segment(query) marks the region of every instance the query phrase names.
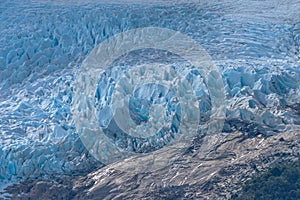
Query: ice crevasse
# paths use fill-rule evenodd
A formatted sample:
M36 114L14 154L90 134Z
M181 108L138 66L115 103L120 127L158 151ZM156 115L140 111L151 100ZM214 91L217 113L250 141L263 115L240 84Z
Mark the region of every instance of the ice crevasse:
M122 4L69 2L27 1L21 4L17 1L3 1L0 5L0 158L0 182L39 176L66 175L74 173L87 172L102 165L88 151L82 143L76 131L71 111L74 89L74 83L82 62L97 44L118 33L135 28L150 27L160 27L179 31L197 41L210 55L218 67L223 80L226 98L226 116L223 132L227 134L237 130L253 135L262 134L266 136L282 131L298 128L300 111L300 23L296 21L269 20L249 13L249 16L236 17L224 5L216 3L206 4L151 5L139 4ZM116 60L108 71L100 76L95 93L95 105L99 112L100 126L106 126L106 121L112 112L104 107L110 102L114 86L114 80L120 78L120 72L125 73L130 71L132 66L139 66L144 62L154 63L160 62L179 70L189 64L176 55L160 50L149 49L132 52ZM168 110L171 117L164 118L175 128L179 125L176 116L180 115L172 89L167 89L162 85L154 85L148 84L135 90L130 100L131 118L137 125L150 120L149 113L153 104L166 104L161 108ZM208 120L211 107L209 94L201 77L194 73L187 73L185 78L193 83L193 87L200 88L197 95L204 123ZM163 146L164 142L157 142L163 137L154 138L151 145L137 148L150 141L144 138L128 144L120 131L119 135L114 138L120 146L143 152L152 151ZM162 115L156 110L158 116Z

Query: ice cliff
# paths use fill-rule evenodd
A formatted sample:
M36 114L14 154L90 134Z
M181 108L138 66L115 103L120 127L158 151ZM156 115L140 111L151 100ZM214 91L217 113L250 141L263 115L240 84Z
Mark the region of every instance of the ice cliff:
M252 10L241 16L227 8L228 4L210 3L169 5L122 4L88 2L38 1L1 1L0 6L0 151L0 182L29 177L63 175L90 171L102 165L91 156L82 143L75 129L73 117L70 111L74 88L73 83L84 59L96 45L115 34L131 29L151 26L168 28L186 34L201 44L211 56L218 67L223 79L226 95L226 118L223 130L226 135L236 130L245 132L252 136L260 134L267 136L281 131L298 129L300 110L300 23L296 17L280 20L275 17L270 20L267 16L254 15ZM130 102L132 119L138 124L149 119L147 106L154 101L162 101L154 91L172 99L172 91L165 91L162 86L148 85L135 91ZM175 67L187 64L176 56L162 51L149 50L133 52L117 60L112 67L121 66L125 72L137 64L145 62L164 62ZM95 91L95 106L100 106L110 100L112 83L107 81L118 76L112 70L102 77ZM203 123L209 120L210 101L208 93L204 89L201 98L201 108L204 116ZM103 109L99 116L100 125L105 126L105 120L110 114L109 110ZM285 12L281 10L272 10L276 14ZM201 82L200 78L195 80Z

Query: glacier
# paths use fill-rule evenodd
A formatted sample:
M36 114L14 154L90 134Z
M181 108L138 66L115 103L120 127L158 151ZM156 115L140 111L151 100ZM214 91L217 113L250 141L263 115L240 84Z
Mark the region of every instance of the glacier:
M229 1L220 3L216 1L195 3L155 3L151 4L141 3L98 2L62 1L12 1L0 1L0 167L0 185L4 185L8 182L38 177L64 176L89 172L104 165L90 154L82 142L76 130L71 109L74 92L74 82L81 68L81 63L97 45L114 35L135 28L150 27L160 27L178 31L194 39L209 53L222 75L226 98L226 117L223 129L223 135L236 131L242 131L253 137L260 134L267 136L283 131L300 129L300 27L299 4L292 1L285 2L280 6L272 8L269 4L251 2L247 10L240 10L237 5ZM104 74L95 89L95 107L109 103L114 82L108 82L119 75L113 71L122 68L126 73L131 67L146 63L154 64L158 62L177 67L188 65L185 61L168 52L149 49L132 52L116 60L113 64L110 73ZM163 92L164 97L172 96L172 91L166 91L162 85L148 85L137 89L130 100L131 117L137 125L148 120L150 100L144 97L153 97L150 103L161 103L162 99L152 91ZM201 117L201 123L205 124L209 119L211 104L209 94L199 78L194 78L198 88L204 88L199 91ZM99 126L106 126L111 114L110 109L99 109ZM263 7L271 11L266 13L255 13L257 7ZM163 147L162 145L143 150L147 152ZM277 1L267 0L272 5ZM175 107L171 111L179 114ZM136 143L148 142L142 139ZM173 107L171 103L166 106ZM290 9L286 9L289 3Z

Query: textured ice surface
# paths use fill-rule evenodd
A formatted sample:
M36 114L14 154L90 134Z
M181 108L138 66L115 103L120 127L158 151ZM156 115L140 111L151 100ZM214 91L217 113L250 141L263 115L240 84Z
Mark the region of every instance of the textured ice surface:
M239 3L227 1L222 3L205 1L195 4L179 4L175 5L161 4L119 4L88 2L65 1L1 1L0 6L0 151L0 181L45 175L64 174L86 171L100 165L87 153L75 130L70 108L72 102L73 88L72 84L83 60L96 45L113 35L129 29L151 26L163 27L179 31L193 38L205 48L220 68L222 74L226 92L227 115L224 131L229 133L237 129L254 134L272 134L287 129L295 129L300 123L299 117L300 113L300 30L299 1L284 1L280 4L270 0L266 4L255 1L247 1L247 5L239 7ZM125 67L124 71L137 64L149 61L165 62L180 66L183 62L170 54L159 52L138 51L121 58L114 64ZM130 105L136 108L141 108L140 102L146 108L149 102L142 102L138 100L148 94L147 89L157 90L150 85L136 90ZM110 85L99 80L99 89L103 91L98 99L98 103L106 103L106 98L110 98ZM147 118L147 108L131 111L132 119L139 123ZM103 109L99 116L100 125L105 126L110 114L109 110ZM207 112L210 108L209 98L203 93L202 109ZM203 120L208 120L209 116Z

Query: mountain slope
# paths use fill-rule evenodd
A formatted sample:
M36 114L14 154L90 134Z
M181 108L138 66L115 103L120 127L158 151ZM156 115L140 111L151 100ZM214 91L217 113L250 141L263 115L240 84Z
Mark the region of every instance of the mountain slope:
M42 197L46 199L64 198L81 199L130 199L134 198L145 199L228 199L234 194L241 189L242 183L252 177L259 172L265 171L270 167L287 161L298 160L300 153L300 134L297 132L287 132L266 138L259 136L260 137L250 138L244 134L239 132L235 132L223 138L219 138L219 141L204 146L211 146L209 153L201 144L204 142L215 141L216 137L198 139L194 141L195 143L188 146L181 144L160 150L157 152L135 158L131 158L115 163L94 171L86 176L74 176L62 178L57 177L49 180L30 180L7 188L7 192L13 195L15 199L29 197L32 199L38 199Z

